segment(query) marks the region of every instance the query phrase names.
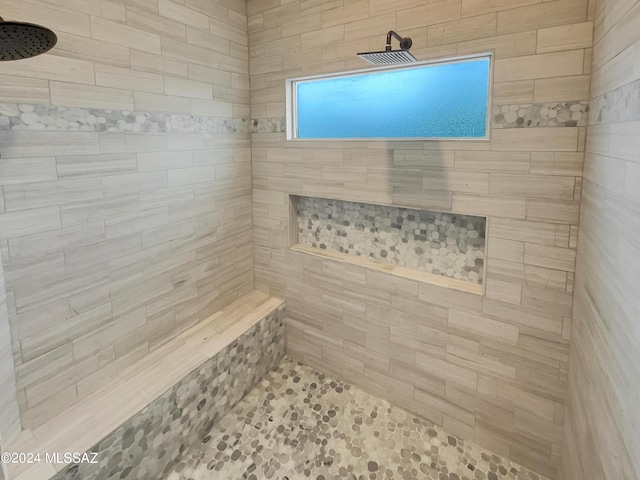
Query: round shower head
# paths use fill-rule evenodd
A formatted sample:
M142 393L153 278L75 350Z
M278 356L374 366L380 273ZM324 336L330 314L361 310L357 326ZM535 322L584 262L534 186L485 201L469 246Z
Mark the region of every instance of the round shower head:
M0 61L5 61L16 60L33 57L46 52L53 48L57 42L57 37L54 32L42 26L29 23L5 21L0 16Z

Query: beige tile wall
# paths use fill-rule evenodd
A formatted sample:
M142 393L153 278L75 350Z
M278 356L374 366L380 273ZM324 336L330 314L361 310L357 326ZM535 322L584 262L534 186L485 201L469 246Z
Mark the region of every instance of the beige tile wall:
M249 136L247 127L238 133L129 133L124 132L0 131L0 247L4 266L20 408L24 427L34 427L108 380L116 372L253 287L251 185ZM3 0L2 17L45 24L59 34L59 45L49 54L32 59L4 63L0 71L0 102L218 117L231 121L249 117L248 37L244 0L87 0Z
M492 130L491 141L286 141L284 132L252 134L256 287L287 299L289 350L294 356L319 369L348 380L431 419L455 433L486 446L552 478L557 475L566 392L579 203L585 134L585 127ZM248 13L253 119L282 118L285 113L284 79L368 67L355 53L383 48L388 29L414 38L413 52L419 60L488 51L495 52L494 106L588 99L593 7L587 0L524 1L466 0L419 1L347 0L324 1L312 0L248 0ZM288 249L289 193L489 216L487 294L482 296L454 291L292 251ZM487 185L481 192L467 192L467 183Z
M640 142L640 111L637 93L640 89L640 1L599 0L595 19L593 75L591 90L592 107L612 103L624 88L634 87L636 93L615 102L615 108L604 112L601 118L599 109L593 111L588 128L574 302L574 331L572 339L567 416L564 433L565 442L562 453L562 478L567 479L640 478L640 317ZM610 101L601 101L604 93Z
M0 264L0 449L5 445L12 441L21 429L19 408L17 403L15 373L8 312L7 307L3 270Z
M8 480L8 475L7 468L6 464L2 463L4 464L0 464L0 480ZM2 447L2 439L0 436L0 454L4 451Z

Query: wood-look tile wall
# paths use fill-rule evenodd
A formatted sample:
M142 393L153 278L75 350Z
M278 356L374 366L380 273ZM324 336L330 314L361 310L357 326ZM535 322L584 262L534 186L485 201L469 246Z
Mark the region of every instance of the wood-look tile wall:
M186 133L174 128L165 133L41 131L0 131L0 241L13 343L18 394L23 426L34 427L108 380L122 368L253 288L251 177L248 127L236 133ZM4 64L0 69L0 103L47 105L153 113L225 117L226 121L249 118L248 40L245 1L241 0L7 0L2 2L3 18L46 24L59 35L59 45L48 55Z
M593 80L591 88L592 110L588 127L576 276L567 415L565 424L561 471L563 479L640 479L640 265L640 99L640 3L636 0L624 1L598 0L594 28ZM630 88L636 95L626 95Z
M13 354L4 282L4 277L1 264L0 267L0 451L3 445L9 444L21 430L20 415L17 401L15 376Z
M552 478L557 475L566 392L575 262L585 127L493 129L490 141L286 141L284 133L252 133L256 287L288 300L288 347L292 355L323 371L336 375L431 419L455 433L486 446ZM285 116L284 79L368 67L355 53L382 49L388 29L413 37L413 53L419 60L489 51L495 54L493 106L588 99L593 7L587 0L523 1L459 0L390 2L386 0L248 0L248 10L253 120ZM289 193L486 216L489 220L486 295L480 296L454 291L288 250Z

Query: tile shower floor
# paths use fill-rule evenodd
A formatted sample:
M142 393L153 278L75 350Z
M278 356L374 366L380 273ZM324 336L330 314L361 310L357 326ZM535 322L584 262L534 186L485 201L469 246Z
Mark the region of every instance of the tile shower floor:
M167 480L251 480L274 479L282 480L385 479L488 480L508 479L527 480L547 480L541 476L445 432L441 428L343 382L338 381L285 357L279 365L218 423L198 448L186 455L184 460L168 475Z

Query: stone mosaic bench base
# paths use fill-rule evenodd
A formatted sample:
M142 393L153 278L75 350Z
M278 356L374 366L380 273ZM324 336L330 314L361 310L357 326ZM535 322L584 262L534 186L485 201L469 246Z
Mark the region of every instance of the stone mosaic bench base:
M79 462L65 466L53 475L44 469L34 468L12 476L12 480L103 480L110 479L133 480L158 480L165 477L180 461L187 451L200 443L216 422L232 409L269 371L278 365L286 350L284 302L256 291L251 299L258 297L259 306L252 310L253 303L240 300L231 305L229 315L224 312L180 335L178 340L182 341L181 360L191 355L198 359L198 353L209 353L201 363L191 363L198 368L193 369L169 388L140 409L120 425L87 450L87 458L95 457L96 463ZM152 380L156 373L142 371L141 381ZM92 428L91 422L84 422L84 431ZM77 436L83 435L78 426Z
M171 388L87 451L97 453L98 464L83 463L70 465L53 476L51 480L103 480L110 479L133 480L157 480L162 478L175 467L189 449L199 444L216 422L235 406L271 369L278 365L285 354L286 345L284 319L284 304L269 313L238 338L185 377Z

